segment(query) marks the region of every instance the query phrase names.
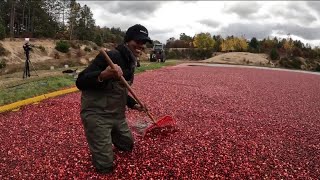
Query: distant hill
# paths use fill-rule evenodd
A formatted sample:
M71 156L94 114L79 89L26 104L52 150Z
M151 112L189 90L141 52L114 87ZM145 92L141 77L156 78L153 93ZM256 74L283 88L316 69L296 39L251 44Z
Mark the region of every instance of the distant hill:
M285 56L281 56L281 58L277 60L271 60L268 54L260 53L239 52L235 52L223 53L218 52L213 55L214 56L208 59L200 61L206 63L219 63L226 64L249 65L257 66L274 67L278 67L292 69L298 69L312 71L320 71L320 60L312 60L301 57L294 57L286 58Z
M268 55L263 53L257 54L246 52L232 52L228 53L217 53L216 55L211 58L202 61L200 62L212 63L216 63L235 64L253 65L262 66L274 66L272 62L268 65L269 61L270 61Z

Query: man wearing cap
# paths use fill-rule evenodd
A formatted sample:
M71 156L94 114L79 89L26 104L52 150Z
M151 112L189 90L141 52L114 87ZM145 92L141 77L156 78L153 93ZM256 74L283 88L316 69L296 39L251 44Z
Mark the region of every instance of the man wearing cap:
M118 149L124 151L132 151L134 142L133 137L126 121L125 112L127 106L132 109L142 111L147 107L139 105L129 94L127 90L121 82L119 78L123 75L130 85L133 83L134 75L137 59L147 42L153 43L148 34L148 30L139 23L127 29L124 39L124 43L119 45L113 50L107 52L117 69L111 69L103 55L99 53L89 66L80 73L75 84L81 91L81 110L80 114L86 137L92 157L92 162L98 173L109 173L113 171L113 153L112 144Z

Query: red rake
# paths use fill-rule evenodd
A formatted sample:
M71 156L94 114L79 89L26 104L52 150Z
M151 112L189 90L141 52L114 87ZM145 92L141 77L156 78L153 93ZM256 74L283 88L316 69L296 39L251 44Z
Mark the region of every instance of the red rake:
M146 113L152 121L154 123L151 125L145 130L144 135L149 132L156 128L160 128L170 126L175 126L176 124L176 122L172 117L168 116L167 115L157 121L156 122L153 116L152 116L148 110L145 110ZM122 75L120 79L121 80L123 84L125 84L126 87L138 103L142 106L144 106L137 96L136 95L133 90L124 78ZM106 60L110 66L111 68L115 69L115 65L107 54L104 49L101 49L100 52L105 56Z
M171 117L169 116L165 116L156 122L153 122L155 123L151 125L147 128L146 129L144 133L144 135L152 130L156 128L163 127L174 126L176 125L176 121Z

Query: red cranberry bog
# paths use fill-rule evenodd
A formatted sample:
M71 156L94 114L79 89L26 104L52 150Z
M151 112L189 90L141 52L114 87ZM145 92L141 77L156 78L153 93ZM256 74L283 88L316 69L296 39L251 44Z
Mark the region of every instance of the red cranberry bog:
M151 110L156 117L167 113L176 119L177 123L175 128L160 130L142 137L135 133L135 147L132 153L126 153L115 150L115 171L109 175L100 175L95 173L90 161L90 156L83 131L79 115L80 93L75 93L47 100L37 104L24 107L19 111L0 114L0 179L160 179L270 179L316 179L320 177L320 76L312 74L249 68L186 66L184 67L169 67L154 71L145 72L136 76L134 87L136 92L146 104L150 104ZM137 119L142 115L134 111L129 110L127 114L130 127L134 128Z

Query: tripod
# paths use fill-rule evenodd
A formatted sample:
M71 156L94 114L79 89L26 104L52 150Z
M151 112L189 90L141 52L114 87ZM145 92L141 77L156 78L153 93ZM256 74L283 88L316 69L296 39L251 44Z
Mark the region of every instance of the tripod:
M36 75L38 76L38 75L34 67L29 58L29 52L26 52L26 58L24 70L23 75L23 79L28 78L26 77L30 77L30 63L32 67L35 72Z

